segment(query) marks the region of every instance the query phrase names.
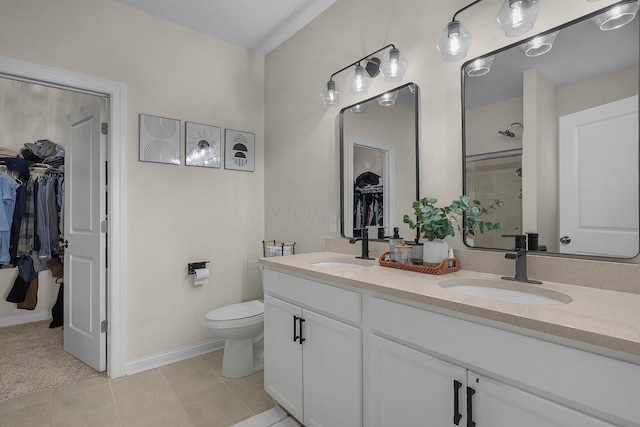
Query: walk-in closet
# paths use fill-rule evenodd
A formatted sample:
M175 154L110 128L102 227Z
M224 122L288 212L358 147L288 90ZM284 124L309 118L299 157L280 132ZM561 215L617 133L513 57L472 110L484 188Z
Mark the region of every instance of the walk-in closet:
M0 215L0 401L85 379L98 373L63 350L62 295L64 288L63 246L59 242L64 240L64 175L66 119L68 114L97 100L98 96L0 77L0 186L5 208Z

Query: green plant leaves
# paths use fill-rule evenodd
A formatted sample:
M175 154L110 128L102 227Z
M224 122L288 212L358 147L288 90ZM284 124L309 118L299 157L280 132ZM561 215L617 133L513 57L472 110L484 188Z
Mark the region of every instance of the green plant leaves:
M408 215L404 215L403 222L408 224L411 229L419 228L422 236L428 240L443 239L449 236L455 236L455 230L464 231L474 236L477 229L480 233L491 231L502 231L499 223L486 222L479 217L483 215L488 215L504 204L502 200L496 199L485 207L480 200L471 200L468 196L463 195L449 205L436 207L437 199L428 196L416 201L412 204L416 218L415 223ZM464 227L460 226L465 218Z

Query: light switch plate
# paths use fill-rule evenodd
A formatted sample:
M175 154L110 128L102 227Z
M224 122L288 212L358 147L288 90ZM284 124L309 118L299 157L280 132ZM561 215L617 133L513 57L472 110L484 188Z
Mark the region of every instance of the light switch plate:
M329 231L333 233L336 233L337 231L337 216L335 215L330 215L329 218Z

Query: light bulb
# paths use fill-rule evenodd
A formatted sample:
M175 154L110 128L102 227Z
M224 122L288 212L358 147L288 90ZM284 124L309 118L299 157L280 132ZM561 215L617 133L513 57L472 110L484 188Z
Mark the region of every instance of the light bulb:
M371 83L371 79L368 73L363 67L358 64L355 68L351 75L347 78L347 85L352 95L357 96L363 96L367 94L369 88Z
M392 48L385 57L380 66L380 71L382 74L385 81L390 82L396 82L401 81L408 68L408 65L406 60L399 50L395 48Z

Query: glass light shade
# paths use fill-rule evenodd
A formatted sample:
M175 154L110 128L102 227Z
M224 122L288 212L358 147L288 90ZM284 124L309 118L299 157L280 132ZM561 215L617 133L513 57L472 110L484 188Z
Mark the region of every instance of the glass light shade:
M366 95L371 84L371 78L363 66L357 65L347 80L347 85L352 95L357 96L362 96Z
M377 98L378 102L380 106L391 106L395 104L397 96L398 96L398 91L391 91L393 92L388 92L381 95Z
M349 111L355 114L361 114L365 112L368 106L368 102L366 102L364 103L359 104L352 106L354 107L349 108Z
M551 50L558 34L558 32L554 32L543 36L538 36L527 42L520 45L521 50L525 53L526 56L531 57L539 56L544 54Z
M342 93L339 88L335 81L329 80L324 86L320 96L325 106L330 107L337 107L339 104L341 99Z
M455 62L465 57L469 49L471 42L471 35L459 21L451 21L443 31L438 41L436 48L444 60L448 62Z
M636 0L627 1L615 6L608 10L594 17L593 19L603 31L613 30L621 27L627 24L633 20L638 12L640 6L640 2Z
M481 76L487 74L490 70L493 63L495 59L495 55L484 58L479 58L473 61L466 66L465 67L465 73L470 77L476 77Z
M398 49L392 48L384 58L380 66L380 71L382 74L385 81L390 82L396 82L401 81L408 68L407 61Z
M511 37L515 37L525 33L532 29L534 25L541 7L541 0L505 0L496 17L496 20L503 30L506 36Z

